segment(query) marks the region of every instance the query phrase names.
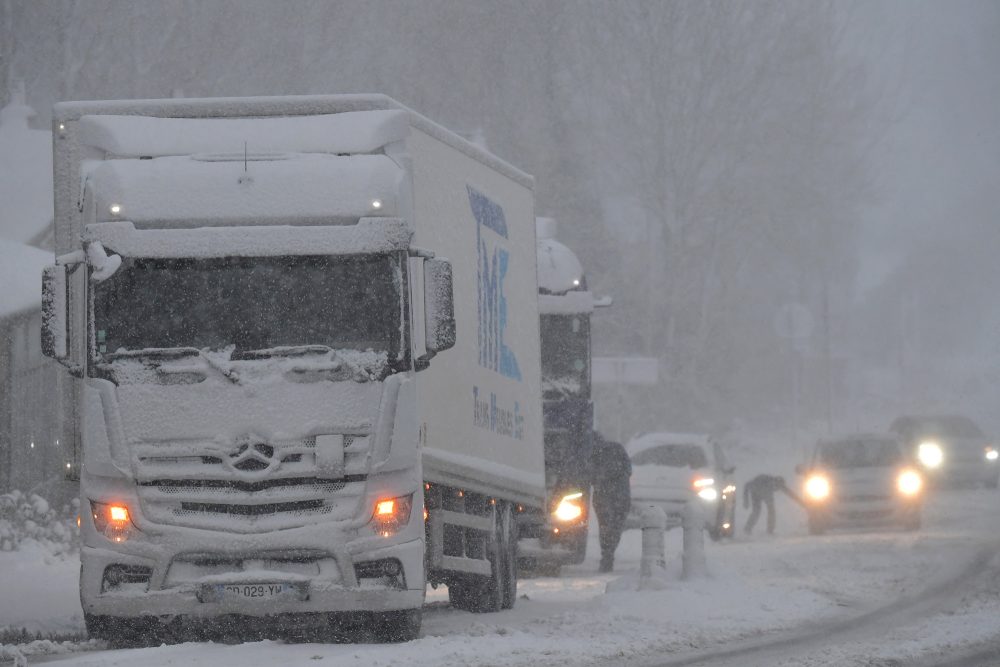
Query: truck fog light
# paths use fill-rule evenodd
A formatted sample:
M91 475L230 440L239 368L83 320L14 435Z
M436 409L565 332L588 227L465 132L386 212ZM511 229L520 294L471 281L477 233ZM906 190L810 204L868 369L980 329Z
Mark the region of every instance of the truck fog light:
M708 501L714 501L718 498L718 493L714 487L706 487L698 490L697 495L702 499Z
M132 536L134 529L128 508L123 504L110 504L91 501L92 514L96 530L101 533L108 539L114 542L124 542Z
M985 448L984 456L987 461L997 461L1000 454L997 450L992 447Z
M410 516L413 494L399 497L379 499L375 504L371 524L376 533L384 537L388 537L400 530L408 524Z
M562 497L552 514L555 519L564 523L574 521L580 518L584 515L584 509L582 505L583 492L573 492Z

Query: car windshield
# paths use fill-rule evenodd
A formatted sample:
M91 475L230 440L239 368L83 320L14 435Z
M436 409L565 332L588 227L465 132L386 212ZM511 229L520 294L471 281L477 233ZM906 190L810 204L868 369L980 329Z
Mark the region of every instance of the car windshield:
M850 440L823 444L820 448L819 462L825 467L836 469L868 467L881 467L897 465L902 462L903 457L899 444L892 440Z
M401 322L402 264L398 256L334 256L240 257L205 259L127 259L113 277L96 284L94 292L94 330L97 355L155 348L190 348L219 350L232 346L239 352L293 346L320 345L335 349L387 352L391 360L397 357L402 345Z
M634 466L650 465L696 469L708 467L708 461L704 450L700 445L680 444L665 444L641 451L631 457Z
M566 394L589 395L590 378L589 374L590 338L589 319L580 315L544 315L540 318L543 388L547 398L557 398Z

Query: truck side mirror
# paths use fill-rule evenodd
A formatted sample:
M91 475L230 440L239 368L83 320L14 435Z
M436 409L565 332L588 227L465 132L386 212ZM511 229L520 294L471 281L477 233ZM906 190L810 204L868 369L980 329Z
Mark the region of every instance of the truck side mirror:
M456 327L454 309L452 269L451 263L447 259L429 258L424 261L425 342L428 358L439 352L449 349L454 346L456 339Z
M67 269L66 265L49 265L43 270L42 285L41 349L44 355L54 359L65 366L73 366L69 362L68 329Z

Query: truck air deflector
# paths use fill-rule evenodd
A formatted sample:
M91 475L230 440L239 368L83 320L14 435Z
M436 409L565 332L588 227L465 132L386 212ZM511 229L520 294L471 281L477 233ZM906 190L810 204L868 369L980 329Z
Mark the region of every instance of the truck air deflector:
M374 153L388 144L405 139L409 132L409 120L405 111L388 109L304 116L285 116L258 118L177 118L125 115L84 115L79 122L81 143L116 157L153 157L187 155L199 153L243 153L245 143L251 153L274 152L348 154Z
M399 215L397 199L406 173L386 155L333 156L320 154L284 153L271 155L256 153L248 154L245 162L241 143L239 153L143 159L121 159L91 162L86 169L86 186L93 194L97 222L129 220L139 228L269 225L290 225L351 223L363 216L375 214L387 216Z
M406 221L399 218L362 218L355 226L307 226L292 228L285 226L233 227L210 227L191 229L138 229L129 221L88 224L84 232L84 242L100 241L107 250L129 257L200 259L233 256L256 257L300 255L346 255L388 253L406 250L410 244L411 231Z

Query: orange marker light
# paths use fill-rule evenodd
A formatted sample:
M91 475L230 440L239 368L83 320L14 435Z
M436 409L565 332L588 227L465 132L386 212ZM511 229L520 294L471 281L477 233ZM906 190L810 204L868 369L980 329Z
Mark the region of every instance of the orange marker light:
M129 520L129 517L127 508L122 506L117 506L111 505L109 511L110 519L115 522L125 522Z
M395 511L395 500L392 499L379 501L376 506L376 516L391 516Z

